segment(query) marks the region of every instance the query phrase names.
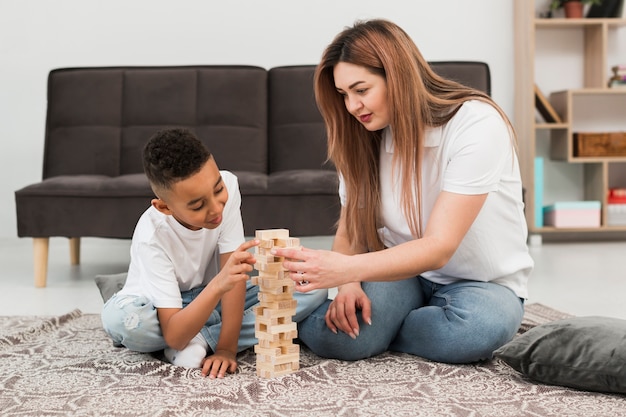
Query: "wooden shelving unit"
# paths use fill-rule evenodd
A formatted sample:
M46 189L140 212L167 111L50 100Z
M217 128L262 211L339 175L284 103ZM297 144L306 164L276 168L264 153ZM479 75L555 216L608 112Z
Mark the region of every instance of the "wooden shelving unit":
M626 238L626 226L607 226L607 197L608 189L615 186L626 187L626 157L580 157L574 155L573 136L576 131L611 129L616 125L608 127L607 118L622 124L621 130L626 130L626 89L609 89L607 84L610 73L609 54L613 32L620 27L626 27L626 19L616 18L586 18L578 19L556 18L549 19L537 17L535 1L514 1L515 46L515 126L518 137L522 175L525 188L526 214L530 234L539 235L547 239L557 235L561 238L582 240L593 235L594 240L601 236L617 235ZM537 227L535 223L536 210L535 189L544 185L535 184L535 159L539 155L553 164L566 170L577 168L580 172L579 194L582 200L597 200L602 203L601 224L599 228L577 228L567 229L541 226ZM543 91L562 120L562 123L546 123L537 121L534 92L537 76L553 68L541 68L535 57L542 46L536 44L537 34L544 30L555 31L574 31L582 39L579 57L582 61L582 85L575 85L556 91L549 86L543 86ZM583 116L599 102L609 103L615 110L585 121ZM543 200L550 203L550 196L544 196Z

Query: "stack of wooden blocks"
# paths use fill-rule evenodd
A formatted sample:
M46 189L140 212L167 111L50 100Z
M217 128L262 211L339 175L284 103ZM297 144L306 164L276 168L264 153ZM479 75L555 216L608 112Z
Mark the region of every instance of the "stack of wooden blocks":
M258 343L255 347L257 375L261 377L270 378L290 373L299 369L299 345L292 343L297 336L297 323L293 322L291 318L295 315L297 302L293 297L294 283L289 276L289 272L283 268L284 257L275 257L269 252L275 247L301 248L299 238L290 238L288 229L256 230L256 239L260 239L260 243L255 249L256 262L255 267L258 271L258 276L251 277L252 283L259 286L259 305L254 309L256 317L255 333Z

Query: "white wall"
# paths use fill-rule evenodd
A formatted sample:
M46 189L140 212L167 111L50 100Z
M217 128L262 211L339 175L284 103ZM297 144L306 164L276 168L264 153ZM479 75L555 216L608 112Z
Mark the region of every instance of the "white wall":
M317 63L324 48L338 32L359 18L383 17L396 22L410 34L428 60L478 60L487 62L491 66L493 98L513 117L513 0L316 0L228 0L219 2L210 0L107 0L0 0L0 138L2 145L0 156L0 238L16 236L14 191L41 179L46 103L46 84L48 72L53 68L79 66L225 64L249 64L269 68L274 66Z

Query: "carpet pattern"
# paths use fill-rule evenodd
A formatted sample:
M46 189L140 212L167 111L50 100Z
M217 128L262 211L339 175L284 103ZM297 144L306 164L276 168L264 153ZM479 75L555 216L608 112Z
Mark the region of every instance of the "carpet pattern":
M389 352L367 360L352 362L322 359L303 348L301 354L301 368L298 372L274 379L261 379L255 375L255 354L250 350L240 354L238 372L218 381L202 378L199 370L175 367L150 354L133 353L123 348L115 348L102 330L99 315L84 314L77 310L59 317L0 317L0 414L4 416L257 416L279 417L286 416L584 416L626 416L626 396L595 393L539 384L525 378L499 360L470 365L449 365L431 362L414 356ZM563 318L568 316L538 303L527 306L521 333L539 324Z

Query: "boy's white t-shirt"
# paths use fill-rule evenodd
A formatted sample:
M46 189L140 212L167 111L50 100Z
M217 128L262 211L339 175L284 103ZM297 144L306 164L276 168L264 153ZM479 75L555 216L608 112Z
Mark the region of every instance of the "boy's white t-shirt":
M426 133L422 166L422 231L427 223L435 202L441 191L470 195L489 193L485 203L454 255L445 266L437 270L421 273L423 277L437 283L445 285L462 280L471 280L497 283L509 288L521 298L528 298L527 285L534 264L526 246L527 228L523 210L521 177L517 158L508 127L498 112L489 104L474 100L464 103L449 122L441 127L429 129ZM403 214L401 206L401 184L398 169L394 170L392 179L392 160L394 150L390 128L384 130L380 153L380 174L382 227L379 232L386 247L392 247L415 239ZM345 187L342 180L340 186L341 201L345 201Z
M244 242L244 234L240 209L241 197L236 176L229 171L219 171L229 195L224 209L222 223L215 229L190 230L182 225L170 215L166 215L151 206L141 216L135 228L130 248L131 258L127 280L119 294L145 296L158 308L182 308L181 292L203 286L209 283L219 269L215 267L214 258L219 254L232 252Z

